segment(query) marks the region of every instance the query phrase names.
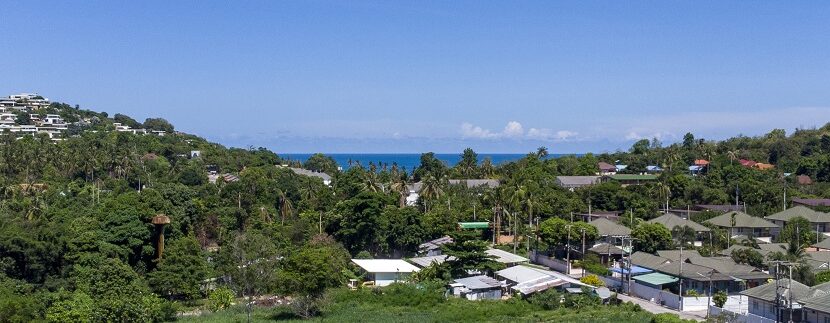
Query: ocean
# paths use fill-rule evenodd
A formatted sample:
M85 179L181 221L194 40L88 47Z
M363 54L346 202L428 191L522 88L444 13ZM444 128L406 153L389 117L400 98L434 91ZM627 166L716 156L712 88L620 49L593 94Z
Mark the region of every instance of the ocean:
M421 154L413 153L391 154L372 154L350 153L338 153L334 154L325 154L332 157L344 170L349 169L349 159L354 165L357 160L362 165L367 167L370 161L376 165L385 163L390 166L394 163L410 172L419 166ZM488 157L491 158L494 165L517 160L523 158L526 154L482 153L478 154L479 163ZM451 167L458 163L461 158L461 154L435 154L436 158L444 162L447 166ZM280 157L292 160L298 160L303 162L309 158L313 154L305 153L289 153L281 154L277 153ZM555 154L550 154L549 157L554 158L565 155Z

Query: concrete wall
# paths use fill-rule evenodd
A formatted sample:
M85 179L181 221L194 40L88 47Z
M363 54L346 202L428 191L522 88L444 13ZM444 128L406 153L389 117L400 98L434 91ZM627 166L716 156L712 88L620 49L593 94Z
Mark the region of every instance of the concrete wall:
M683 312L696 311L704 311L708 308L710 304L709 297L705 296L698 297L683 297Z
M564 273L574 273L573 270L569 271L569 266L566 261L560 260L550 257L539 254L535 251L532 251L530 257L532 263L543 265L553 269L553 270Z
M680 308L680 298L678 295L665 291L660 290L655 288L640 284L635 281L631 285L631 291L632 295L669 308L677 310Z
M501 298L502 294L501 295L501 290L491 290L489 291L485 291L474 293L468 293L464 296L470 300L476 300L493 299L497 300Z
M734 312L713 306L710 309L710 315L715 316L723 314L729 317L728 322L743 323L775 323L775 320L766 318L752 314L743 314Z
M395 282L399 282L404 281L409 278L409 273L375 273L374 276L375 286L387 286Z

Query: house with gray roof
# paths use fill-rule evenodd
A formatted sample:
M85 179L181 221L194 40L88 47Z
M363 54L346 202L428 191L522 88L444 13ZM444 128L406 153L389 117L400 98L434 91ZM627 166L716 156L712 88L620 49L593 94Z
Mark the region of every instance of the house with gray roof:
M277 166L287 168L293 172L298 175L312 177L320 178L325 185L331 185L332 178L329 174L322 172L318 172L305 169L301 168L282 166Z
M588 222L588 224L594 226L598 231L598 235L603 238L604 238L606 242L613 242L614 238L624 237L628 237L631 233L631 229L625 226L619 224L613 221L603 218L599 218L592 221Z
M671 231L685 227L689 227L697 233L693 242L694 246L701 246L704 236L708 235L711 231L710 229L698 223L681 217L672 213L667 213L646 222L651 223L659 223Z
M556 184L561 187L567 189L571 191L584 187L594 185L599 183L601 178L600 176L556 176Z
M826 207L830 206L830 199L824 198L792 198L791 201L794 205L801 205L809 207L817 207L821 206Z
M461 297L471 300L482 300L487 299L496 300L501 299L502 293L502 283L496 279L482 275L456 279L449 285L454 296Z
M801 217L810 222L812 229L819 233L826 235L830 235L830 214L816 211L804 206L798 205L777 213L767 216L766 219L783 228L788 222L797 217Z
M830 322L830 293L818 296L803 301L802 310L804 321L812 323L823 323Z
M777 236L780 230L779 226L760 217L752 216L742 212L732 211L734 212L728 212L703 222L709 223L728 230L731 238L737 235L746 235L746 236L760 239L766 242L771 242L773 236Z
M790 321L789 310L791 304L793 311L792 321L799 322L813 322L824 323L824 318L830 318L830 298L830 282L810 287L796 281L784 278L777 281L773 281L763 285L745 290L741 294L746 296L750 299L749 313L773 320L779 319L783 322ZM776 303L781 305L776 307Z
M690 220L681 217L672 213L667 213L646 222L651 223L659 223L665 226L668 230L673 230L677 227L682 227L687 226L700 233L709 232L712 230L700 224Z

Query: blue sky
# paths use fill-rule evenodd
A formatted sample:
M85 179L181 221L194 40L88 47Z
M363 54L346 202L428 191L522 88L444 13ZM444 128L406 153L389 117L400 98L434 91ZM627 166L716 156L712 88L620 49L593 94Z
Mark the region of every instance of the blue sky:
M263 146L279 152L457 152L468 146L482 152L526 152L544 144L554 153L626 150L635 139L657 137L666 142L678 141L688 130L700 137L718 139L740 134L760 135L774 128L818 128L830 120L830 2L736 1L538 1L308 1L25 1L3 13L0 25L0 94L35 91L50 98L95 110L124 113L139 119L161 115L180 129L231 146Z

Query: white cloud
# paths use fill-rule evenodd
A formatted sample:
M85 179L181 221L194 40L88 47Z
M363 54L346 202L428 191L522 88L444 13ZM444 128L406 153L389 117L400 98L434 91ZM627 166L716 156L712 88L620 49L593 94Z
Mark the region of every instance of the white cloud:
M494 138L498 137L498 135L493 133L488 130L482 128L465 122L461 126L461 133L463 138L477 138L481 139Z
M555 138L560 140L564 140L577 136L578 134L577 132L566 130L561 130L556 132L556 136Z
M503 135L507 137L516 138L520 137L524 135L524 131L523 127L520 122L514 121L510 121L505 127L503 131Z
M494 132L479 126L475 126L468 122L462 123L460 132L463 138L492 139L506 139L504 138L515 139L544 140L566 140L574 137L579 133L568 130L562 130L556 131L546 128L531 128L525 132L522 123L515 121L509 121L501 132Z
M555 136L552 130L544 128L530 128L527 133L527 137L531 139L547 140Z

